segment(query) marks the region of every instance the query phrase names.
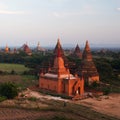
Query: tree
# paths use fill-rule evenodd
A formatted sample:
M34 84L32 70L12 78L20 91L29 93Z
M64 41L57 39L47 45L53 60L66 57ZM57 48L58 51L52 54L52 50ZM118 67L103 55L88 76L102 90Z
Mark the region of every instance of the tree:
M18 91L17 87L14 83L8 82L6 83L4 83L0 84L0 96L4 96L9 99L12 99L18 95Z

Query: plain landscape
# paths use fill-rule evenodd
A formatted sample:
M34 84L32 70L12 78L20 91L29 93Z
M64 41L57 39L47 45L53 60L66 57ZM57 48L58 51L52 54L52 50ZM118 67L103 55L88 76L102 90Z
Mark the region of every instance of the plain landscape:
M12 82L17 84L20 90L22 89L22 92L20 92L18 97L17 97L13 100L6 100L0 103L1 110L0 114L1 118L1 120L7 120L5 119L12 120L19 120L23 119L27 120L31 119L36 120L64 120L110 120L116 120L120 118L119 114L120 108L120 94L116 93L112 93L108 95L84 99L82 100L73 101L68 99L64 99L59 97L54 97L50 95L47 95L38 91L40 90L33 87L38 85L38 78L33 75L23 75L24 71L28 71L30 69L23 66L25 65L11 64L7 64L3 63L5 64L0 64L1 71L6 72L0 76L0 81L1 83L6 82ZM10 72L12 71L15 69L14 74ZM4 66L6 67L1 67Z
M0 0L0 120L120 120L120 0Z

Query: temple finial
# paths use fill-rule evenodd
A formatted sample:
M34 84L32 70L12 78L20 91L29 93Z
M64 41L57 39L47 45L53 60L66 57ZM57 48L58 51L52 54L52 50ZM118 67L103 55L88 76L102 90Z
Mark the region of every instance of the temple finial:
M86 40L86 44L83 52L83 59L86 59L88 61L92 61L92 56L90 48L88 41L89 40Z
M86 40L85 50L88 51L90 51L90 47L89 46L88 40Z
M60 42L60 38L58 37L57 43L57 47L60 47L61 46Z

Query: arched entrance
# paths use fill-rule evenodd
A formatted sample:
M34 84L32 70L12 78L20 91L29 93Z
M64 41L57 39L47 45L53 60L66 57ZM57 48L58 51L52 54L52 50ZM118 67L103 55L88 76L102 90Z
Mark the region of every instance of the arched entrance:
M80 87L78 87L75 92L76 95L80 95Z

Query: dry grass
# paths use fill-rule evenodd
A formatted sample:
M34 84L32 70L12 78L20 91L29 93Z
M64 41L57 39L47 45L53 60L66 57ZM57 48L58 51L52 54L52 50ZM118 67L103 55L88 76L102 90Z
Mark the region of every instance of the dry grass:
M16 84L22 83L22 76L18 75L0 75L0 82L3 82L1 83L6 82L11 82L18 83Z
M19 88L24 89L30 86L37 85L38 83L38 81L36 77L31 75L0 75L0 83L7 82L13 82L19 86L17 87L21 87Z

